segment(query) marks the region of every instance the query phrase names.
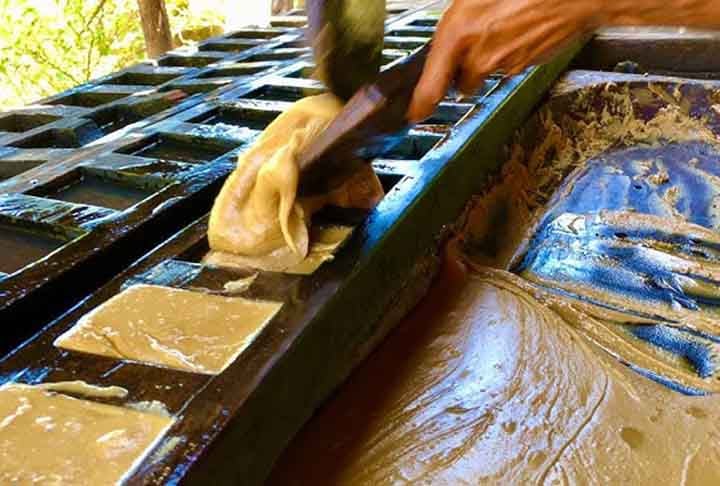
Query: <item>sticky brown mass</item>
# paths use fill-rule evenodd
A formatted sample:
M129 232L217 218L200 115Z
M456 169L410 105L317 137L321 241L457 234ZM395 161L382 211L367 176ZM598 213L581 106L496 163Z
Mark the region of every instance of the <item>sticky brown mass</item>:
M383 189L370 164L363 166L345 183L329 193L310 197L298 197L299 172L297 158L305 146L321 133L342 109L342 103L330 93L306 98L293 104L267 127L259 138L239 159L236 168L224 185L213 206L209 223L208 238L211 251L204 260L207 265L253 268L276 271L290 271L294 273L305 273L317 266L303 261L310 255L318 252L310 230L312 215L326 206L369 209L376 205L383 196Z

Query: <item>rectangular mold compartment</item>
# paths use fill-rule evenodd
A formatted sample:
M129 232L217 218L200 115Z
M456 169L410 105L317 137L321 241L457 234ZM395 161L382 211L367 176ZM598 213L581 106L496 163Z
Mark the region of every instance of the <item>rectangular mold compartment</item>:
M31 191L32 195L73 203L107 208L122 211L149 197L164 185L155 180L143 184L110 176L110 171L107 173L79 168L45 185ZM137 180L142 181L142 177Z
M11 178L23 173L47 162L47 160L0 160L0 182Z
M181 266L190 264L195 265L199 265L210 250L207 237L203 237L186 249L180 254L176 256L177 260L172 260L173 264Z
M433 35L435 30L434 27L399 27L387 33L388 36L403 37L418 37L431 38Z
M185 137L174 134L158 133L117 151L118 153L162 160L185 162L195 164L203 164L222 156L238 147L241 143L227 140L198 138L189 136Z
M409 55L411 52L410 50L394 49L383 49L382 62L383 67L386 67L387 65L405 57Z
M382 64L384 68L393 63L409 55L414 49L407 49L387 48L383 50L382 57ZM284 75L284 77L310 79L315 79L314 75L316 67L309 58L307 61L303 62L302 67L296 70Z
M183 97L176 97L169 95L155 96L140 97L130 102L120 102L113 105L98 109L86 116L97 125L101 134L106 135L123 128L133 123L140 122L145 119L172 107L182 101Z
M427 119L422 122L423 124L432 125L454 125L458 122L473 109L475 105L468 103L441 102L434 113Z
M200 51L199 53L185 55L175 54L169 54L158 60L158 65L162 66L177 67L193 67L197 68L206 66L220 60L219 57L203 55Z
M46 256L65 245L67 241L47 232L31 230L20 225L12 224L5 220L0 220L0 256L0 274L12 274Z
M308 41L307 39L303 38L300 39L281 44L282 49L283 48L306 48L311 47L311 45Z
M241 62L233 64L224 65L220 67L208 70L198 76L199 79L208 78L226 77L247 76L255 75L263 71L277 66L277 62L267 61L265 62Z
M493 74L489 76L485 79L484 83L476 93L468 98L470 102L480 103L483 99L489 95L501 84L503 79L502 75Z
M160 91L181 90L183 93L191 95L199 93L207 93L219 89L232 83L240 81L247 77L240 76L235 78L225 77L195 79L191 79L173 83L160 89Z
M221 51L226 52L240 52L262 45L265 41L261 39L220 39L218 40L213 40L202 43L197 47L201 51L213 51L217 52Z
M80 147L85 143L91 141L91 139L86 139L78 134L74 129L49 129L12 143L10 146L20 148L75 148ZM90 137L94 139L98 137Z
M428 41L428 38L424 37L409 37L387 36L384 41L384 47L388 49L415 50L414 49L424 46Z
M423 18L414 20L408 24L414 27L435 27L439 21L439 18L435 18L429 17L431 18Z
M263 130L281 113L280 110L262 109L253 108L234 105L225 105L216 108L194 118L189 120L190 123L195 123L209 125L223 124L249 128L256 130Z
M265 85L241 96L242 98L262 100L288 102L295 102L305 97L319 94L326 91L322 88L273 85Z
M87 91L85 92L76 92L48 102L53 105L63 105L78 106L92 108L106 104L127 97L128 93L110 92Z
M263 39L267 40L275 38L284 34L288 31L283 28L260 28L256 29L241 29L232 32L226 36L226 38L235 39Z
M443 135L432 133L424 133L416 131L406 136L402 137L401 141L395 145L391 145L389 149L381 154L381 158L393 160L416 161L421 159L438 143L443 139Z
M18 133L28 131L32 129L37 128L60 119L60 117L46 114L14 113L3 116L0 116L0 131Z
M307 23L307 18L303 16L295 15L291 16L276 17L271 19L270 24L273 27L280 27L297 28L304 27Z
M280 61L293 60L305 55L311 54L311 49L308 47L300 47L298 48L279 48L263 53L253 55L247 59L248 62L269 61Z
M141 120L143 118L136 114L135 114L125 106L120 106L118 105L99 110L93 113L90 117L97 125L101 132L105 135L109 134L126 126Z
M155 86L160 85L177 78L183 76L183 74L178 72L174 73L170 73L158 71L159 72L126 72L111 78L104 82L104 84L123 85Z
M376 171L377 175L386 194L392 190L404 177L403 175L399 174L395 174L380 172Z
M301 67L285 75L285 77L293 78L310 79L315 79L314 77L316 70L315 65L311 63L304 63Z

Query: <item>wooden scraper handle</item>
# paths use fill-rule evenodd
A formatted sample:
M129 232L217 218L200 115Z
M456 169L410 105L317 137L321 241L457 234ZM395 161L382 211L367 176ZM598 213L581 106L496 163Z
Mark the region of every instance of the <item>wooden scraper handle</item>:
M408 123L406 116L414 89L420 79L430 47L430 42L401 62L380 73L375 82L362 88L350 99L341 112L330 124L325 131L304 150L298 161L301 173L300 189L303 194L311 194L326 191L335 187L356 170L359 164L368 163L356 155L357 150L379 136L394 133L406 127Z

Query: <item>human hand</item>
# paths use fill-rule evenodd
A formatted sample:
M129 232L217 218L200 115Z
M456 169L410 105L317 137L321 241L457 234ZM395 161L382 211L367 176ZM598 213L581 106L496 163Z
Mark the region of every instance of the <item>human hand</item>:
M474 93L489 74L500 71L509 74L517 74L530 64L541 62L575 38L598 27L603 21L602 9L595 0L454 0L441 19L421 78L415 90L408 114L409 120L416 122L430 116L447 91L453 79L462 93Z

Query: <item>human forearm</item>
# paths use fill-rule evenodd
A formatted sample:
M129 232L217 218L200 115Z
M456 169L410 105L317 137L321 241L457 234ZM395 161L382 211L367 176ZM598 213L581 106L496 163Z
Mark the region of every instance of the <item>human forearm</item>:
M484 77L494 72L517 73L529 64L541 62L576 38L602 26L659 25L699 28L720 28L720 0L454 0L440 22L423 75L416 89L408 115L414 122L429 116L452 82L462 91L472 93L481 85Z

